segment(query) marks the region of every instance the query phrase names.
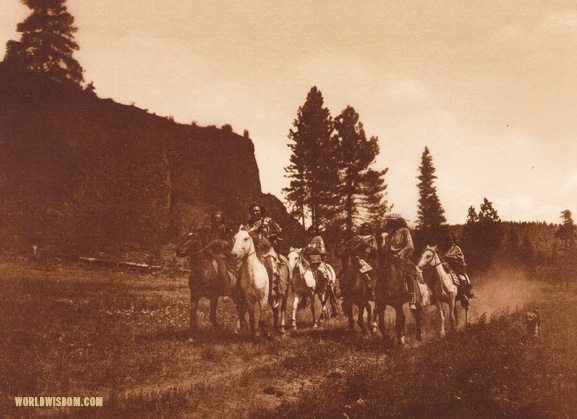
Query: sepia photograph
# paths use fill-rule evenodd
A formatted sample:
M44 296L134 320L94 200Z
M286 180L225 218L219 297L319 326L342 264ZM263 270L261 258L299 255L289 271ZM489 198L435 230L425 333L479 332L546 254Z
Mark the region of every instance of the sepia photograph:
M577 3L564 0L457 1L391 0L236 0L2 0L0 15L0 200L0 417L175 418L577 418L577 139Z

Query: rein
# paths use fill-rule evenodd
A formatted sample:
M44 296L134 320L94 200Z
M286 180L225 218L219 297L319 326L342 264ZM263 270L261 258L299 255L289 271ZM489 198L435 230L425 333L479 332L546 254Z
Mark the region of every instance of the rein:
M192 255L196 255L201 253L207 249L213 244L217 241L215 240L213 240L206 246L200 250L196 252L189 254Z

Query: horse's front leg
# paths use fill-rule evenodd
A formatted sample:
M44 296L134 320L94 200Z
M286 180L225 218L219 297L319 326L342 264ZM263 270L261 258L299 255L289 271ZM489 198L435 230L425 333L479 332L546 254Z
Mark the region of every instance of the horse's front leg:
M280 311L281 309L280 316L280 327L279 331L282 336L286 333L285 324L286 312L288 296L288 290L283 296L281 302Z
M455 302L454 309L455 327L458 327L459 323L459 318L458 307L457 302Z
M364 314L366 308L362 303L359 307L358 314L358 325L360 328L363 335L368 335L369 331L365 323ZM370 318L370 305L367 311L369 316Z
M279 330L279 313L280 305L273 305L272 309L273 311L273 330L275 331Z
M290 327L294 328L295 330L297 329L296 318L296 314L298 306L299 301L301 297L299 294L295 293L293 301L292 313L291 318Z
M249 325L252 339L255 340L257 339L256 318L256 304L258 303L248 303Z
M456 305L455 300L454 298L450 300L449 305L449 318L451 326L451 329L454 330L456 329L456 321L455 317Z
M343 301L342 307L344 312L348 319L349 328L349 332L352 333L354 332L354 321L352 304L348 301Z
M256 305L255 309L256 311L259 315L258 325L261 332L266 338L270 340L273 336L268 332L266 330L265 324L266 306L266 302L257 302Z
M238 319L235 332L236 334L240 330L247 330L248 326L246 320L246 307L242 296L237 295L233 298L237 311Z
M192 295L191 296L190 321L190 333L195 336L198 332L198 321L197 314L200 297Z
M321 310L319 318L319 325L323 325L326 319L326 311L325 313L326 307L326 302L325 293L316 294L318 297L321 304Z
M316 320L315 293L313 289L310 294L310 298L311 310L313 319L313 323L312 327L314 328L318 328L317 320Z
M220 327L217 322L217 314L218 300L218 296L212 296L210 299L210 309L209 318L211 322L214 329L215 330L220 330Z
M440 318L441 328L440 334L441 336L445 336L446 332L445 327L445 318L442 306L442 302L437 298L436 304L438 313L439 313Z
M395 307L396 314L395 315L395 326L397 338L397 342L400 347L404 346L406 344L405 331L406 316L405 316L402 305Z
M384 340L386 341L387 339L385 320L386 316L385 317L386 311L384 308L378 315L378 326Z
M371 333L375 333L377 329L377 316L376 316L372 307L368 302L366 306L367 314L367 325Z
M415 319L416 329L416 338L418 342L421 342L422 340L421 319L422 321L421 314L421 310L422 309L419 308L411 310L414 318Z

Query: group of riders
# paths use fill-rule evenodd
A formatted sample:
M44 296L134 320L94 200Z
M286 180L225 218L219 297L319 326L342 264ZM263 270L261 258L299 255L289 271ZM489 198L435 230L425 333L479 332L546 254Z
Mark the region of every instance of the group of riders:
M385 221L382 247L385 256L384 260L389 269L394 269L404 278L409 298L410 309L415 309L421 301L418 283L423 281L422 272L411 259L414 249L411 233L404 219L399 216L389 216ZM342 237L335 250L338 257L351 256L355 268L364 280L369 300L375 300L373 287L378 261L378 242L369 223L364 223L356 233L347 228L342 231ZM218 210L211 214L211 225L205 227L210 233L210 244L206 250L216 262L218 274L218 280L222 282L224 301L228 300L232 292L232 276L238 271L240 262L231 259L230 252L233 245L234 233L230 226L225 223L222 211ZM278 275L280 260L279 244L282 228L272 218L266 215L265 209L262 205L255 203L249 206L250 217L244 225L244 229L255 235L264 243L268 250L264 259L271 278L271 290L275 289L275 279ZM447 236L443 265L448 272L453 272L460 280L462 298L467 299L473 296L471 292L472 285L466 271L467 265L462 251L457 243L453 234ZM313 226L308 229L308 243L301 252L317 275L325 279L330 278L326 264L327 252L324 241L317 228ZM344 293L346 285L339 273L341 291L337 295Z

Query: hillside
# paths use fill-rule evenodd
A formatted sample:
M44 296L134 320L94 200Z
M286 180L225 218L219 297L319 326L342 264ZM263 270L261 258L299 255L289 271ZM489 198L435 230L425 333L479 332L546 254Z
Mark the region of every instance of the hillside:
M27 246L32 243L53 244L68 253L106 248L116 250L121 247L150 248L174 239L192 224L204 223L210 209L222 207L230 223L238 223L246 217L246 205L261 196L261 185L252 141L248 137L235 134L229 127L218 128L183 125L138 108L98 98L93 92L27 75L11 74L0 64L0 196L0 239L3 246Z

